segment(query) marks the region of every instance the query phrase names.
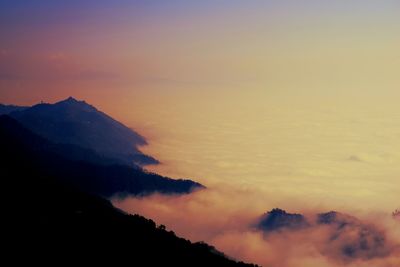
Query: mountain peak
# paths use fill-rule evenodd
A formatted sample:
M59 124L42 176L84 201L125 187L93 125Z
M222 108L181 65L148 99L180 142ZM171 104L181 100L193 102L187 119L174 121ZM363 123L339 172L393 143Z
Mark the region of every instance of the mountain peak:
M67 103L72 104L83 103L87 104L86 103L85 101L80 101L75 98L71 96L66 99L59 102L57 103Z
M92 111L96 110L94 107L83 100L78 100L75 98L71 96L66 99L58 102L53 105L60 106L65 106L70 107L83 109L88 111Z
M78 100L71 96L69 97L65 100L63 101L72 102L78 102Z
M257 227L263 230L263 231L268 232L284 229L298 229L305 228L308 224L307 220L303 215L294 213L288 213L284 210L276 208L264 214L259 223Z

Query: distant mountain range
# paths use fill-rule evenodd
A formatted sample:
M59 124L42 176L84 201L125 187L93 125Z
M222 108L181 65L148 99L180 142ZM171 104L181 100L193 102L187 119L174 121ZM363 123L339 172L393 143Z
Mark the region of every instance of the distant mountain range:
M14 118L27 128L39 135L46 138L55 143L70 144L93 150L101 156L112 159L117 160L121 163L128 164L135 164L140 166L159 163L156 159L141 152L138 147L147 144L145 138L126 126L88 104L84 101L79 101L71 97L67 99L53 104L42 103L29 107L7 106L4 105L0 106L0 114L6 114Z

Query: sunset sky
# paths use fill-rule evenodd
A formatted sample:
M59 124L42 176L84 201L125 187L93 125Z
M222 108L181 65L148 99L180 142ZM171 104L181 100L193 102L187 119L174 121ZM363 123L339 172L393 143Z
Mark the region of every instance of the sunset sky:
M54 102L70 96L82 99L137 130L149 140L150 145L142 149L164 163L149 169L165 175L191 178L225 194L217 200L218 212L226 207L230 215L250 209L252 214L260 214L276 206L297 212L305 210L337 210L360 214L389 213L399 207L400 161L400 2L396 0L276 1L203 0L199 1L176 0L170 1L41 0L33 1L1 0L0 8L0 104L32 105L41 101ZM141 212L173 224L172 219L162 216L150 207L137 206ZM177 223L177 233L189 235L191 230ZM240 210L233 212L233 203L240 204ZM223 245L210 236L207 241Z

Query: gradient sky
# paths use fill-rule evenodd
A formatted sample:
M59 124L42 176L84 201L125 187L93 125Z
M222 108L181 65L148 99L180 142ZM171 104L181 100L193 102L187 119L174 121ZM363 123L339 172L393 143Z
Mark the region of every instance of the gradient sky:
M400 80L400 5L397 1L125 1L0 1L0 102L27 105L43 101L52 102L70 96L86 100L122 121L139 129L153 142L146 150L168 163L153 169L166 174L196 177L210 183L217 181L271 187L298 198L324 199L347 206L355 200L360 201L373 197L376 206L383 205L389 209L395 195L393 185L400 173L399 109L398 104Z
M83 97L98 94L100 99L112 94L126 100L126 95L137 95L149 90L167 94L191 91L221 92L225 95L234 90L259 91L268 94L314 94L327 95L343 93L364 94L382 92L397 93L399 54L399 13L400 5L397 1L185 1L0 1L0 52L1 100L8 102L32 103L41 99L41 95L54 99L72 94Z
M71 96L83 99L138 130L150 140L150 146L142 148L165 163L150 169L166 175L194 178L212 188L229 186L241 192L251 192L252 198L243 194L241 202L250 204L256 197L260 213L275 206L300 211L305 207L353 212L389 212L397 208L400 170L400 109L398 102L400 95L400 2L395 0L280 1L182 1L112 1L0 0L0 103L31 105L42 100L52 102Z

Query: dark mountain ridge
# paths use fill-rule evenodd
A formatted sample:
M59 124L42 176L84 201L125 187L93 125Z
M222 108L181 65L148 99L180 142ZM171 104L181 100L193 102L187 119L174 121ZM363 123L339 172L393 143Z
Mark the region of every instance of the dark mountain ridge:
M110 162L95 153L95 152L75 146L60 144L55 144L42 137L35 134L21 125L14 119L3 114L0 118L0 135L3 157L5 157L14 150L23 149L24 153L35 166L35 171L44 176L54 176L61 181L72 185L85 191L105 197L135 195L144 195L157 192L168 194L180 194L189 193L195 190L205 188L201 184L185 179L173 179L144 171L140 168Z
M0 115L3 115L8 114L15 111L21 111L28 108L30 107L18 106L12 105L8 105L0 104Z
M142 165L155 164L159 163L156 159L141 152L138 147L148 143L141 135L92 106L83 101L79 101L71 97L67 99L53 104L43 103L35 105L29 108L20 109L10 112L9 115L17 120L26 127L35 133L46 138L55 143L72 144L88 149L93 150L101 156L117 160L121 163Z

